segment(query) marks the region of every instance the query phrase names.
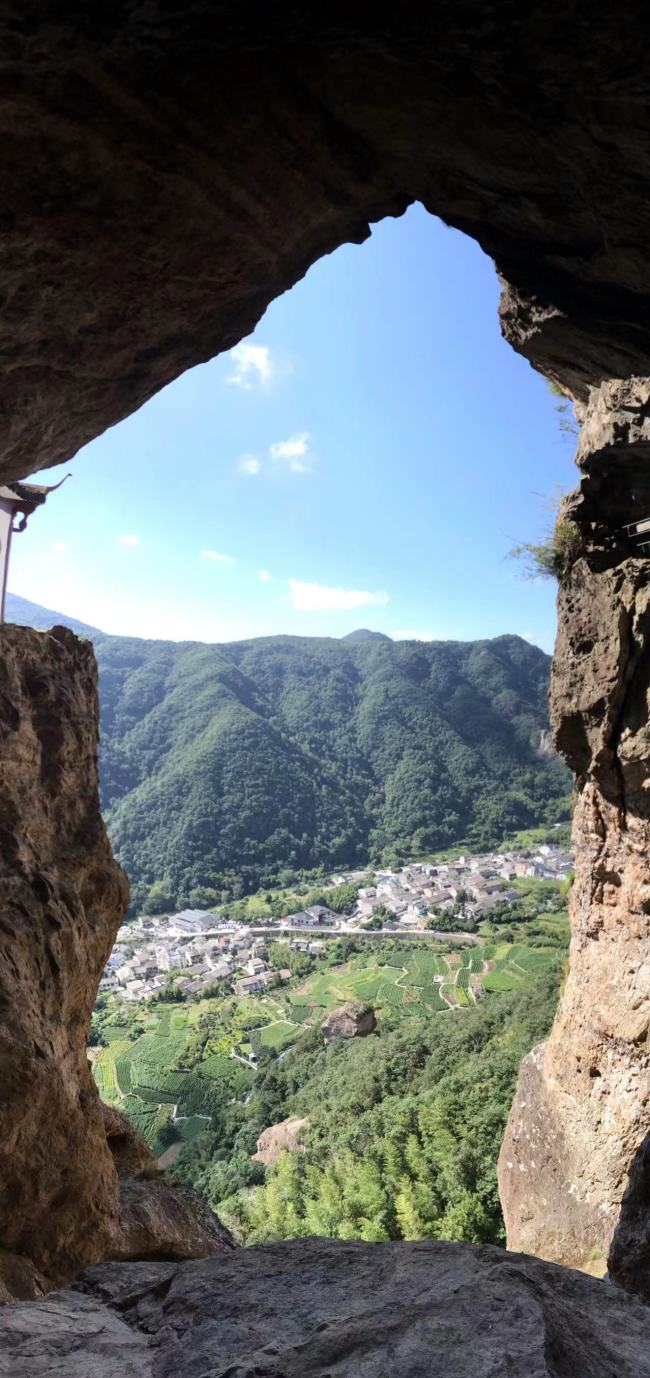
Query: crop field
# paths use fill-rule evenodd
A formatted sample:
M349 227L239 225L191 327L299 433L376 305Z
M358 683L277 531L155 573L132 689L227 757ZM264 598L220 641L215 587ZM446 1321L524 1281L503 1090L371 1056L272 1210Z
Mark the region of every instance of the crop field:
M413 986L427 987L431 984L435 976L447 976L449 969L448 963L442 955L426 950L416 950L409 955L406 965L407 977Z
M521 944L509 944L501 943L494 948L494 969L481 977L481 981L486 991L497 992L510 991L522 988L543 974L558 960L557 950L529 948Z
M294 1024L287 1021L278 1021L263 1027L260 1031L260 1041L262 1046L267 1046L277 1050L294 1041L298 1033L298 1027Z
M160 1131L174 1115L175 1110L188 1112L178 1122L178 1134L183 1138L190 1137L210 1121L210 1114L201 1115L204 1106L211 1111L219 1101L237 1099L246 1095L255 1074L235 1059L219 1055L208 1056L193 1070L183 1066L183 1056L195 1023L189 1014L204 1013L210 1002L202 1002L190 1009L171 1007L153 1012L146 1022L145 1032L135 1038L125 1038L126 1029L118 1024L108 1027L109 1044L99 1050L93 1064L93 1074L102 1098L123 1110L156 1152L162 1147L157 1141Z
M165 1126L172 1122L178 1139L190 1139L201 1132L226 1103L246 1100L257 1074L241 1057L229 1055L233 1046L245 1056L268 1049L277 1054L290 1048L308 1028L317 1026L328 1011L351 1000L372 1004L384 1020L455 1012L456 1019L479 998L481 986L487 996L522 989L541 976L562 957L558 941L566 937L567 921L563 911L543 913L537 920L536 941L544 944L547 931L549 946L528 946L520 925L517 941L505 941L490 933L484 945L448 952L441 944L383 945L352 952L346 962L327 967L323 958L308 977L281 992L255 997L214 997L189 1005L152 1006L135 1021L116 1008L115 1025L105 1021L101 1033L109 1042L94 1053L93 1074L103 1100L123 1110L158 1154L166 1145Z

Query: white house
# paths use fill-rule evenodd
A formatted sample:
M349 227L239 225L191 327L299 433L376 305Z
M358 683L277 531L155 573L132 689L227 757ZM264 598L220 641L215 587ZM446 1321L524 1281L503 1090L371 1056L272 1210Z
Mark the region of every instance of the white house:
M212 931L219 927L220 923L219 917L213 913L206 911L187 909L172 916L169 921L168 930L172 936L189 936Z
M251 956L246 965L246 970L249 975L254 976L258 975L266 970L266 964L262 959Z

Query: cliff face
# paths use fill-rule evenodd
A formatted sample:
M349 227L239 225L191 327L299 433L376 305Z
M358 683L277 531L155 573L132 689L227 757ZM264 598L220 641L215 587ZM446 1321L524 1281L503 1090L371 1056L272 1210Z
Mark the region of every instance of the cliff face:
M0 852L2 904L0 927L0 1094L2 1110L0 1238L5 1249L29 1257L48 1278L58 1278L105 1254L117 1212L117 1175L104 1130L101 1109L87 1063L85 1045L99 978L127 902L127 881L113 859L98 809L96 758L97 738L95 664L91 647L60 627L48 635L5 626L0 631Z
M624 532L624 523L650 512L649 480L643 476L646 382L635 379L635 386L618 384L595 392L584 426L579 453L585 473L579 492L565 506L565 516L578 528L581 553L561 583L558 605L559 622L551 692L551 712L556 744L576 775L577 801L574 822L576 876L570 903L572 934L569 972L550 1039L524 1061L500 1159L499 1179L509 1244L574 1266L608 1250L630 1166L649 1125L650 1102L650 794L648 789L650 648L650 589L647 563Z
M223 1240L213 1219L199 1226L193 1204L163 1183L147 1180L153 1160L148 1148L122 1117L101 1107L86 1056L86 1043L100 975L128 902L126 878L112 857L99 809L96 759L97 729L96 669L92 647L61 627L47 634L6 626L0 628L0 1079L0 1291L23 1296L72 1275L80 1266L107 1257L208 1253Z

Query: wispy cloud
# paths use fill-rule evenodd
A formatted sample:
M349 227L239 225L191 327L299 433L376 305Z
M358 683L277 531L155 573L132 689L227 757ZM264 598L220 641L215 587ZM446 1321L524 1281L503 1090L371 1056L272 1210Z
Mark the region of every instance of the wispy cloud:
M272 582L272 576L270 572L266 569L261 569L258 574L259 580L264 583Z
M118 543L125 547L136 547L140 542L140 538L136 535L130 534L118 537Z
M373 592L355 589L348 589L331 587L289 579L289 593L288 598L296 611L313 612L322 612L348 610L370 605L382 606L388 603L389 597L385 591Z
M432 641L435 639L431 633L421 630L404 629L396 631L392 634L394 639L399 640Z
M240 472L248 476L254 476L259 474L261 467L261 462L256 456L247 454L241 457L238 462L238 468Z
M311 472L312 458L309 452L310 448L311 438L308 432L304 431L295 434L285 440L273 443L268 449L272 460L286 464L290 472L303 474Z
M210 549L203 549L201 552L201 558L223 564L230 564L234 563L234 559L232 556Z
M274 368L271 360L269 347L243 342L232 348L229 354L234 365L234 371L226 377L226 382L250 391L254 382L263 385L268 385L274 373Z
M52 540L50 548L54 553L63 553L68 551L69 547L68 541L61 539Z

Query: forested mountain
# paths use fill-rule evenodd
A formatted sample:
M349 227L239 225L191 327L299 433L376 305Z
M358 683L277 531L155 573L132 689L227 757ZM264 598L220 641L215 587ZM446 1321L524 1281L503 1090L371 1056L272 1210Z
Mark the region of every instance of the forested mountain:
M468 839L476 845L490 844L512 829L559 818L568 790L568 774L558 760L538 755L540 731L547 727L546 698L550 660L542 651L513 635L477 642L401 642L366 634L337 639L279 636L219 645L151 641L92 633L100 668L102 796L116 853L132 877L135 904L142 904L152 883L159 882L168 903L216 903L280 881L290 882L301 868L352 866L377 857L390 862L405 854ZM34 608L31 624L44 626L45 609ZM8 605L8 616L28 621L23 599L19 618Z

